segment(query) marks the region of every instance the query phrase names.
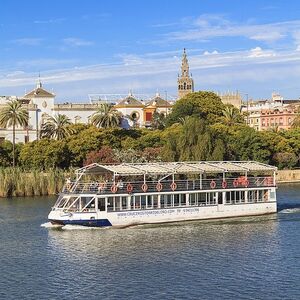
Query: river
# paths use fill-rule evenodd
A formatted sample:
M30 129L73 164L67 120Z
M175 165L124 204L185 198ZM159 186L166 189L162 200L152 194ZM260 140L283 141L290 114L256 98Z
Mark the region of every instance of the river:
M278 192L278 214L216 221L205 221L153 226L140 226L124 229L78 229L58 230L41 227L47 221L46 217L55 200L53 197L44 198L17 198L0 200L0 299L300 299L300 184L280 185Z

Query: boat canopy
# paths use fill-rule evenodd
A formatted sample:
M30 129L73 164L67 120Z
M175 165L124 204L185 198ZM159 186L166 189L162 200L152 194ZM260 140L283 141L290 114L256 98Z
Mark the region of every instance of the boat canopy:
M274 172L278 169L273 166L253 161L198 161L194 162L166 162L144 163L132 163L110 164L102 164L94 163L76 170L75 173L79 176L91 174L100 174L112 173L116 176L130 176L153 175L183 174L222 173L240 173L263 172Z

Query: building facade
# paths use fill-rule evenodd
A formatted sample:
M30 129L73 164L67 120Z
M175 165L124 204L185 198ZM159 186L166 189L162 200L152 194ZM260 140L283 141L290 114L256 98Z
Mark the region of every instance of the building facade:
M23 107L28 111L29 121L27 127L17 127L15 131L16 133L16 143L20 142L25 143L29 141L33 141L39 139L42 127L45 121L50 117L60 114L66 115L70 119L72 123L76 124L81 123L86 124L90 123L91 118L101 107L104 101L90 101L90 103L71 103L67 102L62 104L55 104L55 94L51 93L45 89L40 81L38 81L36 88L31 91L22 97L10 96L4 96L0 97L0 109L4 107L9 100L17 100L21 102ZM170 112L172 107L171 103L164 99L157 93L153 98L144 100L136 99L131 92L128 96L112 104L114 108L120 112L122 117L121 122L121 127L127 129L131 127L151 127L154 111L167 116ZM0 128L0 141L7 140L13 141L13 133L12 128Z
M252 127L259 131L264 130L269 130L273 129L280 130L287 130L291 128L294 120L299 114L300 100L296 99L290 100L286 100L277 93L273 93L271 100L266 100L250 101L247 106L246 104L241 111L245 113L245 119L250 127Z

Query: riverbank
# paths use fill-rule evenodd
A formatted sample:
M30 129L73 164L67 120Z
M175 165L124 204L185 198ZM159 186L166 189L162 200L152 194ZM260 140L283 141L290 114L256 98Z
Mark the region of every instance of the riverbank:
M45 172L37 171L25 171L21 169L17 168L7 168L3 169L0 169L0 197L11 197L15 196L19 197L28 196L39 196L54 195L58 193L62 189L64 182L66 174L63 170L56 169Z
M58 169L50 170L46 172L36 171L25 171L21 169L17 168L7 168L3 169L0 169L0 198L8 197L39 196L55 195L60 192L64 184L65 179L68 175L65 171ZM295 170L278 170L276 175L277 183L295 183L300 182L300 169Z
M278 170L276 174L276 179L277 183L295 183L300 182L300 169L297 169L293 170Z

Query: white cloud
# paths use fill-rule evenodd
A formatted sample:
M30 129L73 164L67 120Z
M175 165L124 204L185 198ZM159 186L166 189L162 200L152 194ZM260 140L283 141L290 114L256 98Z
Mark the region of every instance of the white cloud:
M17 39L10 41L13 43L23 46L39 46L43 40L44 39L38 38L19 38L21 39Z
M207 51L204 52L203 55L214 55L220 53L216 50L215 50L211 52Z
M253 58L268 57L272 57L276 55L274 51L270 50L264 50L260 47L254 47L256 48L252 48L250 51L249 57Z
M159 88L176 93L176 76L180 69L180 55L182 51L178 51L178 56L174 58L174 55L166 56L164 52L139 56L134 54L120 56L119 63L111 64L100 64L68 68L62 66L58 69L42 70L42 80L49 86L55 86L59 89L55 91L59 98L64 94L66 98L74 96L75 90L78 97L97 92L105 93L124 92L131 88L142 92L146 90ZM300 76L300 52L294 51L275 51L256 47L249 50L230 52L199 52L188 51L188 56L190 63L190 68L197 85L202 89L232 85L236 89L245 82L249 84L256 82L271 82L276 79L291 81L291 75L286 71L292 67L296 70L293 76ZM37 74L17 71L0 71L0 85L3 90L11 90L12 94L16 94L15 90L25 86L30 89L36 81ZM70 92L70 86L77 87L74 91Z
M90 46L94 44L94 42L85 40L83 39L71 37L69 38L67 38L63 39L63 43L67 46L73 47Z
M67 19L63 18L56 18L56 19L40 20L35 20L34 23L37 24L58 24L63 22Z
M192 22L190 28L171 32L166 35L168 40L172 40L177 41L177 40L188 41L207 41L207 39L212 39L220 37L245 37L252 40L263 41L261 42L272 43L281 40L286 37L290 37L293 38L293 33L300 30L300 20L261 24L247 23L241 23L233 22L227 19L222 15L209 15L205 14L200 16Z

